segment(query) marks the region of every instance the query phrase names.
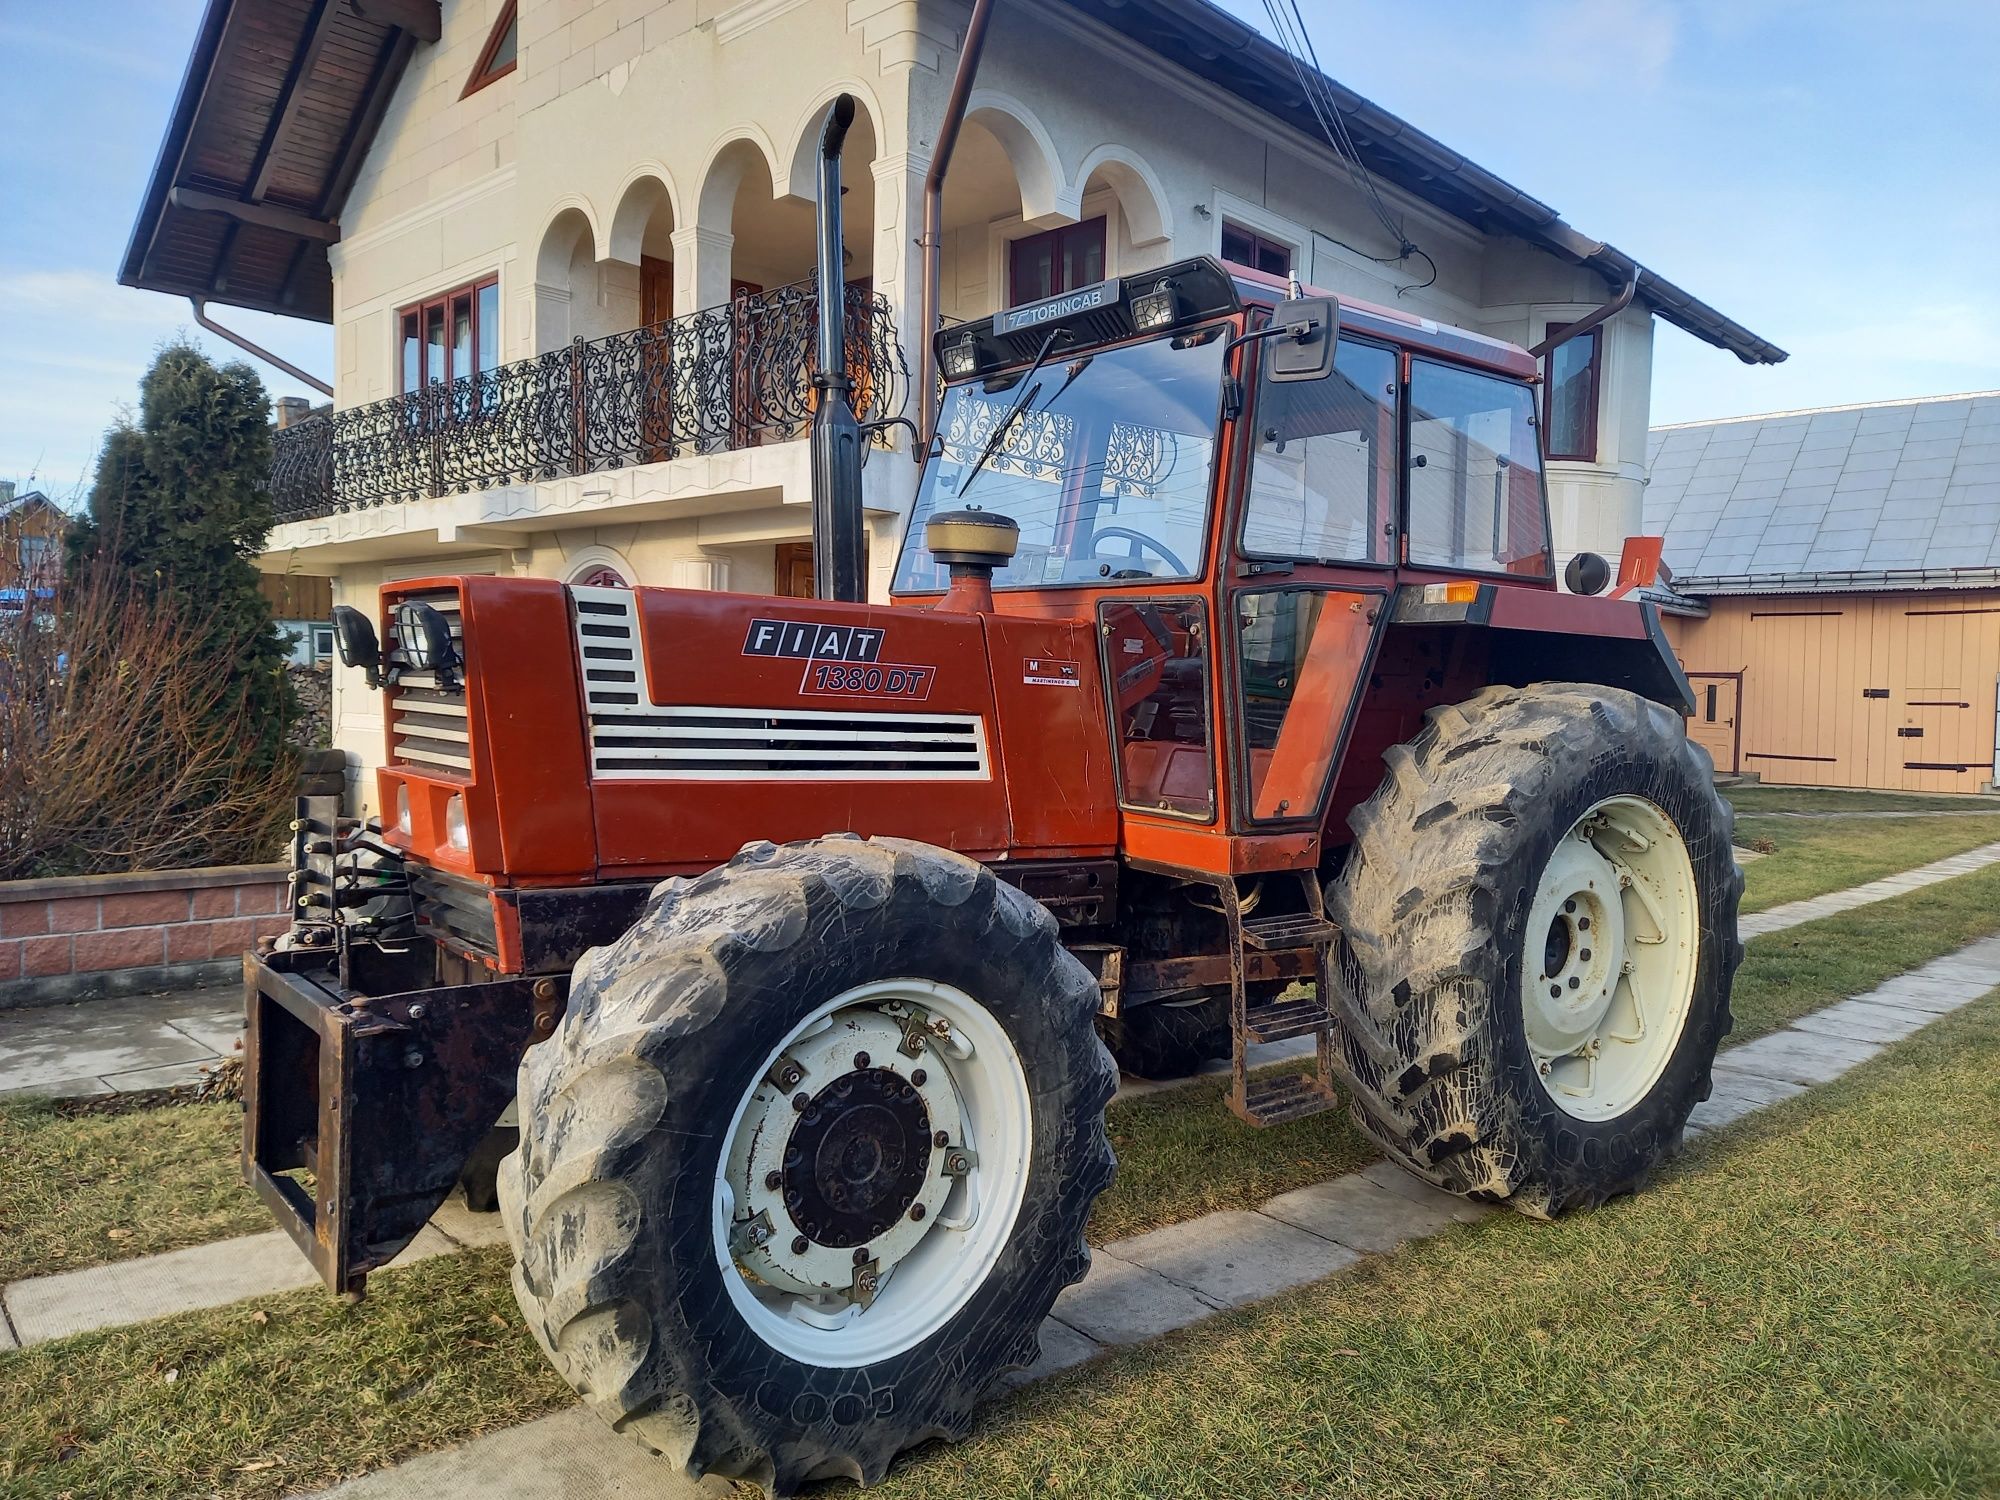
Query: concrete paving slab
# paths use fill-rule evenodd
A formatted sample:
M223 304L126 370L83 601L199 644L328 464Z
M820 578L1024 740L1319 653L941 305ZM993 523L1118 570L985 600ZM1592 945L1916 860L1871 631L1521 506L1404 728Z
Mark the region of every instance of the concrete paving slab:
M1358 1258L1352 1251L1306 1230L1256 1212L1222 1211L1115 1242L1117 1256L1148 1268L1218 1304L1238 1308L1340 1271Z
M1163 1275L1102 1249L1094 1250L1091 1267L1083 1281L1064 1290L1057 1298L1051 1315L1102 1345L1123 1345L1139 1343L1203 1319L1217 1309L1213 1304Z
M1687 1123L1687 1129L1696 1134L1731 1123L1757 1110L1804 1092L1803 1085L1748 1073L1730 1072L1718 1067L1713 1076L1711 1097L1694 1108Z
M459 1245L470 1248L506 1244L506 1237L500 1213L477 1213L468 1208L460 1195L454 1193L431 1219L431 1226Z
M1502 1211L1497 1205L1475 1202L1444 1191L1422 1181L1395 1163L1384 1160L1372 1163L1357 1174L1384 1190L1445 1214L1461 1223L1474 1223Z
M1104 1352L1103 1345L1050 1316L1039 1329L1040 1356L1031 1366L1003 1375L1000 1384L1003 1389L1017 1389L1087 1361Z
M1360 1252L1384 1254L1415 1238L1437 1233L1454 1222L1449 1213L1387 1190L1355 1173L1341 1178L1288 1192L1266 1201L1262 1213Z
M212 1058L173 1063L126 1072L105 1075L102 1081L111 1089L121 1093L142 1092L196 1084L201 1081L204 1069L214 1065L217 1059Z
M313 1284L317 1278L305 1258L283 1232L275 1230L160 1255L15 1282L0 1293L23 1347L106 1326L122 1325Z
M539 1500L720 1500L733 1492L722 1480L693 1481L584 1408L577 1407L520 1426L495 1432L460 1446L419 1456L404 1463L312 1493L330 1500Z
M276 1230L152 1256L13 1282L0 1291L0 1297L24 1347L99 1328L125 1325L316 1284L316 1273L288 1236ZM460 1246L427 1225L391 1264L401 1266L438 1255L457 1253Z
M24 1098L30 1096L49 1098L66 1098L107 1095L116 1091L101 1078L91 1076L76 1078L61 1078L0 1089L0 1098Z
M1870 1042L1887 1043L1900 1040L1910 1035L1934 1018L1927 1013L1909 1008L1885 1006L1854 998L1800 1018L1792 1023L1794 1029Z
M168 1025L221 1055L226 1056L236 1051L244 1028L243 1008L239 998L235 1004L169 1018Z
M1826 1083L1882 1050L1880 1045L1831 1036L1810 1034L1789 1029L1769 1034L1721 1053L1715 1061L1716 1072L1746 1073L1801 1084Z
M1895 978L1857 998L1897 1005L1935 1015L1941 1015L1957 1009L1987 993L1993 986L1982 981L1927 974L1921 970Z
M48 1080L89 1076L102 1077L170 1064L215 1059L217 1052L163 1022L149 1018L85 1019L72 1016L68 1025L14 1026L0 1040L0 1090L29 1089ZM92 1007L65 1007L65 1012L88 1011Z

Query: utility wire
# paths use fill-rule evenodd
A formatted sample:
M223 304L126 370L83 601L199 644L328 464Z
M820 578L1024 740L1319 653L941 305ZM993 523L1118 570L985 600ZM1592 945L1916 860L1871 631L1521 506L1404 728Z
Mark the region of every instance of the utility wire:
M1380 265L1398 265L1414 256L1422 258L1431 272L1425 281L1395 288L1398 296L1435 284L1438 273L1435 261L1412 241L1390 211L1362 158L1318 58L1297 0L1263 0L1278 44L1291 64L1305 100L1330 145L1398 247L1394 256L1374 256L1330 235L1324 237L1348 252Z

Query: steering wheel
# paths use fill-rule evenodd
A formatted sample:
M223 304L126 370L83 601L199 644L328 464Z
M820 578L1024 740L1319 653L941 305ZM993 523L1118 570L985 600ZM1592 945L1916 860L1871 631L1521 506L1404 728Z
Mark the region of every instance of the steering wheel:
M1101 557L1098 543L1107 538L1115 537L1128 541L1128 558L1137 563L1142 551L1150 551L1158 555L1174 572L1186 574L1191 571L1179 557L1161 542L1129 528L1114 525L1098 528L1092 539L1092 558ZM1129 573L1122 570L1114 577L1155 576L1150 573Z

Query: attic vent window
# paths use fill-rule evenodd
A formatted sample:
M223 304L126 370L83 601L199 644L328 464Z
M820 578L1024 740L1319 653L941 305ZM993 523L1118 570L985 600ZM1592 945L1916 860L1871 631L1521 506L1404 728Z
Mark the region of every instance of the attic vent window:
M460 98L468 96L514 71L517 65L518 35L517 0L507 0L498 15L485 45Z

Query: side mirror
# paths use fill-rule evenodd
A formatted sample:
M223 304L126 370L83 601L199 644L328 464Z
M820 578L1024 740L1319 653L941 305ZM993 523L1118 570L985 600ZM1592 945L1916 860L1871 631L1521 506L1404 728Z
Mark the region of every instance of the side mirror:
M1292 299L1278 304L1273 313L1272 326L1285 331L1272 335L1268 378L1275 383L1313 381L1328 377L1333 367L1337 338L1337 305L1331 298Z

